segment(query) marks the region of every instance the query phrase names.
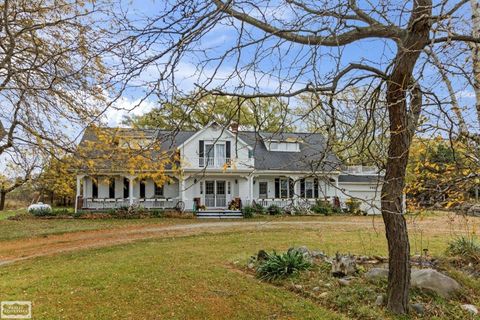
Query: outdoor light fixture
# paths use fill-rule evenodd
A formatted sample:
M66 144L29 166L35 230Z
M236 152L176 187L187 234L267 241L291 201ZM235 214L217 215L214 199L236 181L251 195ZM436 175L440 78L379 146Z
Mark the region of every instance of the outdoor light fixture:
M235 184L238 184L238 180L236 178L235 180Z
M197 183L197 179L195 178L194 180L194 184L196 184Z

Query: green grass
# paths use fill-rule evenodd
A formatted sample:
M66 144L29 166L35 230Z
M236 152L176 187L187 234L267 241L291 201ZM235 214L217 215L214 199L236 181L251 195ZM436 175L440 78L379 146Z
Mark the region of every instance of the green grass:
M25 209L18 209L14 210L10 210L0 211L0 221L7 219L9 217L14 216L21 213L25 213Z
M319 240L315 233L292 236L287 230L275 232L255 232L208 235L137 242L132 244L32 260L0 268L0 300L33 300L33 312L36 319L165 319L337 319L342 317L319 306L311 301L279 288L274 287L235 271L228 265L235 261L246 259L249 254L261 248L274 247L287 247L293 243L305 243L312 245Z
M141 226L159 224L170 224L191 223L195 221L190 219L151 218L147 219L58 219L43 219L11 220L5 219L9 216L25 212L23 210L5 211L0 217L0 241L35 237L81 231L120 228L134 226Z

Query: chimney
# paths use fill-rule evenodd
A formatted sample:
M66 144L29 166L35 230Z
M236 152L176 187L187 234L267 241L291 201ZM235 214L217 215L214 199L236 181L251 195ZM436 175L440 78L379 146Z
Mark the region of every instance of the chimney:
M238 132L238 130L239 124L237 122L232 122L230 125L230 131L235 134L239 133Z

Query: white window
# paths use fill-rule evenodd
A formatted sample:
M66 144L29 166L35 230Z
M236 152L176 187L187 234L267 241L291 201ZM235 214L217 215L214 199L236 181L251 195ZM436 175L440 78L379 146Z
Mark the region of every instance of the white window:
M306 180L305 183L305 197L308 198L313 198L314 196L314 184L312 180Z
M259 182L259 197L264 199L268 197L268 183L266 182Z
M299 152L300 150L300 146L298 142L270 142L267 147L269 151L291 152Z
M288 198L288 179L280 179L280 198Z

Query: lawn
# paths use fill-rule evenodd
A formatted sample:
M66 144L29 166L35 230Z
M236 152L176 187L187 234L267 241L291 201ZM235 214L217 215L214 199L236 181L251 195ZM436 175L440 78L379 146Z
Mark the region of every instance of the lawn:
M284 250L291 246L302 245L326 251L330 256L337 251L371 255L387 253L384 236L380 226L357 226L353 224L340 224L328 226L305 227L292 232L293 228L266 229L155 239L116 246L38 258L0 267L0 300L32 300L34 319L253 319L330 319L341 318L343 314L330 311L308 299L285 290L262 282L241 272L234 266L236 262L243 262L260 249L273 250ZM411 233L412 249L428 248L432 254L442 254L450 237L448 227L442 229L417 227L413 224ZM347 221L344 217L327 217L325 221ZM133 223L133 221L109 220L101 223ZM440 218L434 217L435 225L441 225ZM81 223L99 223L99 221L77 221ZM56 226L59 221L45 221ZM303 218L292 218L293 223ZM363 218L351 218L352 222ZM430 225L429 221L424 221L424 225ZM158 219L162 222L170 220ZM185 220L192 223L197 221Z
M15 221L6 219L10 216L13 216L19 213L25 213L24 209L5 211L0 214L0 241L51 235L80 231L98 230L119 228L138 227L149 225L161 225L187 223L192 222L192 219L174 219L162 218L140 219L31 219Z

